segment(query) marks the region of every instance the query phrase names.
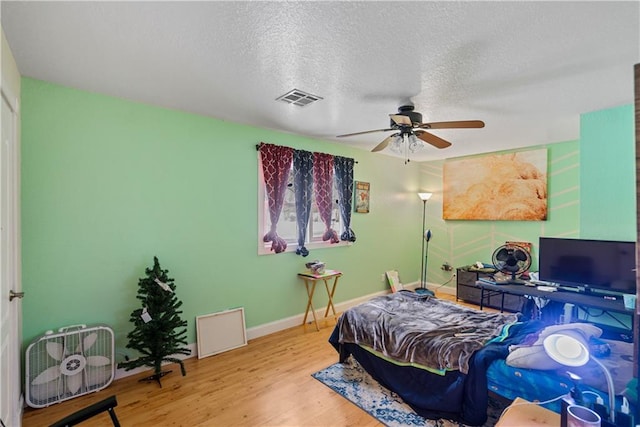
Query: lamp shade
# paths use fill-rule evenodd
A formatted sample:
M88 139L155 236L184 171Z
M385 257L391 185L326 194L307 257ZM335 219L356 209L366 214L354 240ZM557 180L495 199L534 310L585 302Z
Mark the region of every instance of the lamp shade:
M402 134L398 133L399 134L393 135L390 137L391 139L389 147L391 151L396 153L399 154L404 154L404 139Z
M407 138L407 143L408 151L413 154L417 152L419 152L426 148L426 144L416 137L415 134L411 133Z
M421 200L426 201L430 199L433 193L425 192L420 192L418 194Z
M543 344L545 351L551 359L563 365L573 367L577 367L585 365L589 361L590 356L587 344L583 335L579 332L571 330L567 330L552 334L544 339Z
M591 357L585 336L581 333L575 330L562 330L551 334L544 338L543 343L543 347L548 356L555 361L566 366L575 367L579 367L585 365L591 360L602 369L607 383L609 402L609 421L615 425L615 388L611 374L605 365L594 357Z

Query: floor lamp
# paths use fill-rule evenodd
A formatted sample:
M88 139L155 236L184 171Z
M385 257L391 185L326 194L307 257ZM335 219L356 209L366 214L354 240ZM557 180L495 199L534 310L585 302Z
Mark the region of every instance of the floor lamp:
M416 293L423 294L434 295L434 293L426 288L426 280L428 245L428 243L431 237L431 231L426 229L426 203L431 197L433 193L418 193L418 195L423 202L422 235L421 233L422 246L421 261L422 259L420 287L416 289Z

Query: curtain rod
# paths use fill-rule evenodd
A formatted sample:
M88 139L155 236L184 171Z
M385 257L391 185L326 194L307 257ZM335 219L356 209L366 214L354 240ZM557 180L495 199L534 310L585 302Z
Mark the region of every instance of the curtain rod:
M262 143L258 144L256 144L256 150L259 151L260 149L260 147ZM353 163L358 164L358 161L356 160L353 161L355 162Z

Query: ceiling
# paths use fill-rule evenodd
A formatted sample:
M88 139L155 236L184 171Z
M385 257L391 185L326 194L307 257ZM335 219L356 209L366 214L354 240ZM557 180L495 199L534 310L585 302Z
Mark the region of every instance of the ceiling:
M298 134L370 150L392 132L380 132L346 138L335 138L341 134L389 127L389 114L411 101L426 121L484 120L485 128L432 131L454 145L442 150L430 147L411 157L416 162L578 139L580 113L633 103L633 64L640 62L640 2L557 2L428 2L268 2L264 1L208 2L54 2L1 1L1 23L22 75L84 90L222 119L227 121ZM275 99L295 88L324 98L302 108ZM395 155L387 149L379 154Z

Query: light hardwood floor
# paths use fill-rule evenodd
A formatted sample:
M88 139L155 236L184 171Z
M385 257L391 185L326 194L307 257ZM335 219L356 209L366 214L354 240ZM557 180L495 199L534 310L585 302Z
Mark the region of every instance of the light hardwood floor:
M40 409L26 408L23 420L23 427L46 426L82 408L115 394L118 402L115 411L123 427L130 426L382 426L377 420L312 377L311 374L336 362L339 355L327 341L335 323L332 319L321 323L321 331L316 331L313 325L301 326L251 340L247 346L203 359L191 358L185 361L187 375L183 378L177 365L166 366L174 371L162 379L162 389L155 383L140 382L148 373L134 375L115 381L104 390ZM109 415L105 412L86 422L82 426L111 426ZM438 295L447 299L456 299L446 295Z

